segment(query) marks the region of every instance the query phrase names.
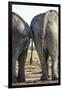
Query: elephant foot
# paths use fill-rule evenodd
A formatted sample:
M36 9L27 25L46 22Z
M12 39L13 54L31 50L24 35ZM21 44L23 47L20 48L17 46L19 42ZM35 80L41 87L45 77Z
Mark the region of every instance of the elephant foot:
M52 80L58 80L58 78L59 80L58 75L52 74Z
M43 75L44 76L41 76L40 80L44 80L42 81L47 80L48 80L48 77L47 77Z
M16 80L12 80L12 83L16 83L18 81Z
M19 77L17 78L17 82L25 82L25 78Z
M53 75L52 80L58 80L58 78L54 76Z
M17 78L15 77L16 76L12 77L12 83L16 83L17 82Z

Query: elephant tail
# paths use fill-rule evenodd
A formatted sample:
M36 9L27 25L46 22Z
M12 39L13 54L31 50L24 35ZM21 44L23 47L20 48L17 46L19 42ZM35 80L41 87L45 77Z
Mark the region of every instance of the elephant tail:
M32 65L33 61L32 57L33 55L33 40L32 38L31 47L31 52L30 63L30 67Z
M31 66L33 62L33 57L32 59L33 53L33 35L32 30L32 26L30 24L31 34L31 48L30 46L31 52L30 62L30 66Z

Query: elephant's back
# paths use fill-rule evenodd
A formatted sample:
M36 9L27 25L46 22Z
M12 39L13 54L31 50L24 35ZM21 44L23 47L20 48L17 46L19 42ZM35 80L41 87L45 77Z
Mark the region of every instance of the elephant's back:
M46 34L52 36L50 37L54 38L55 41L58 40L58 14L53 10L51 11L49 11L48 14L47 21L46 30Z
M29 25L25 22L25 20L20 16L17 14L13 12L12 12L12 31L14 35L15 32L17 36L17 34L20 34L20 37L28 36L31 35L31 31ZM19 35L18 36L19 36Z
M58 13L54 10L50 10L49 12L48 10L48 15L47 19L48 23L54 24L55 23L58 27Z
M15 13L12 13L12 43L14 47L14 43L16 46L16 43L17 45L20 40L24 35L23 36L23 31L25 27L23 20Z
M43 28L44 20L44 18L46 13L44 13L42 14L37 15L32 19L31 24L31 28L33 32L37 32L42 29L40 28Z
M39 14L35 16L34 17L31 22L31 26L32 30L35 30L43 28L43 27L45 23L45 20L47 22L49 19L49 23L50 22L54 23L54 21L57 25L58 21L58 12L57 14L56 10L50 10L44 13ZM46 24L47 24L47 23L46 23Z
M18 31L16 32L23 33L23 31L25 31L26 24L24 20L17 14L13 12L12 13L12 26L13 30L11 30L15 32L16 29ZM14 28L15 28L15 29L14 30Z

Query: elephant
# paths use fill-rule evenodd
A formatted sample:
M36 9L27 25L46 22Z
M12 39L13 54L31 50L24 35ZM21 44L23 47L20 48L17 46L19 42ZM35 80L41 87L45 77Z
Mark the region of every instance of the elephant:
M49 80L48 73L48 60L50 56L52 60L52 80L57 80L59 77L58 72L59 74L58 65L59 61L58 60L59 53L58 52L59 47L57 46L59 46L58 41L58 30L59 32L58 25L58 14L56 10L49 10L44 13L41 13L33 17L33 18L30 25L30 29L32 30L32 36L33 34L32 42L34 39L34 42L38 55L40 59L41 68L42 70L42 74L40 78L40 80Z
M13 83L18 82L24 82L25 80L25 64L27 53L28 47L30 42L31 32L29 25L24 21L22 17L21 17L17 14L13 12L12 13L12 81ZM18 76L16 78L16 60L18 60L19 66Z

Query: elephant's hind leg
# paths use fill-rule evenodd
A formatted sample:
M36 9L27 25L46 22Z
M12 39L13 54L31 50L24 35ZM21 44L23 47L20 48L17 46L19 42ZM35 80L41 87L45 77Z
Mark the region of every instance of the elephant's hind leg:
M16 59L14 57L12 60L12 82L15 83L16 83L17 79L16 78Z
M23 50L22 54L20 55L18 59L19 67L18 75L17 80L19 82L24 82L25 80L25 64L27 52L27 50Z
M58 58L56 57L54 57L52 61L52 78L53 80L57 80L58 78Z
M48 56L49 58L47 50L44 50L43 53L43 64L41 61L42 65L42 73L41 80L48 80Z

